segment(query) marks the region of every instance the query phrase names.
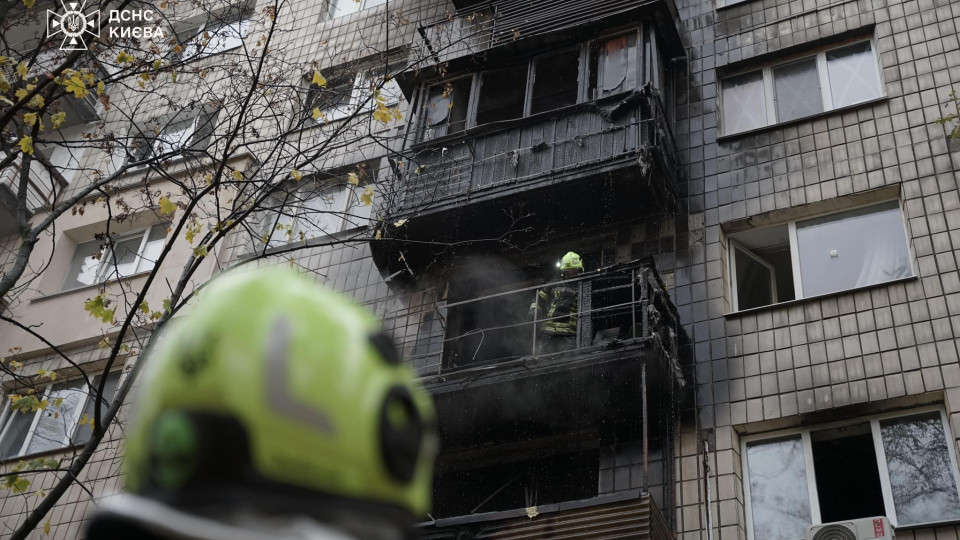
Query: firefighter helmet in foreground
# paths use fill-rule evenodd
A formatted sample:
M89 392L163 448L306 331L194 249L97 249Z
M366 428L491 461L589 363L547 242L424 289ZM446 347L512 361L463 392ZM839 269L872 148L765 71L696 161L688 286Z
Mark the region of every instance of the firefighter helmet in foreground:
M128 434L126 453L126 490L144 503L217 517L220 510L238 507L263 515L305 515L323 524L353 515L407 527L429 511L433 462L436 452L435 415L430 398L403 364L390 338L382 332L375 318L344 298L289 270L271 269L220 276L202 293L196 309L163 331L143 375Z

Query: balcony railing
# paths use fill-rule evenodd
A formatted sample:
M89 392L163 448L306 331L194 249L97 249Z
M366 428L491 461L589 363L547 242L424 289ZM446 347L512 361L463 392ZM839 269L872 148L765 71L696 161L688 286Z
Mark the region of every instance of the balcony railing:
M43 208L48 207L54 203L57 195L67 184L66 180L55 170L52 175L48 169L35 158L31 162L30 172L28 176L26 188L26 209L29 216ZM21 177L23 158L21 154L12 163L0 171L0 235L5 235L16 231L16 216L18 195ZM6 154L0 154L0 160L6 159Z
M458 301L438 301L417 313L404 310L386 318L386 326L399 336L409 363L423 376L436 375L479 365L500 363L523 358L546 357L595 350L599 351L654 338L674 359L679 320L656 271L648 259L613 266L584 274L575 278L496 292ZM556 286L574 288L578 293L577 332L569 349L555 351L545 345L544 325L552 319L535 306L532 315L529 311L538 290L548 291Z
M523 119L472 128L461 137L420 143L415 163L409 162L399 181L399 197L392 214L428 209L448 201L472 200L504 190L532 188L569 178L577 178L618 167L638 167L643 174L655 169L655 183L671 192L675 191L677 170L676 145L659 91L648 84L640 89L611 98L585 103Z
M636 492L630 492L621 494L602 496L587 500L539 506L529 509L479 514L437 520L420 526L421 536L427 540L453 540L464 538L495 540L518 540L562 538L566 540L628 539L668 540L673 538L670 528L650 495Z

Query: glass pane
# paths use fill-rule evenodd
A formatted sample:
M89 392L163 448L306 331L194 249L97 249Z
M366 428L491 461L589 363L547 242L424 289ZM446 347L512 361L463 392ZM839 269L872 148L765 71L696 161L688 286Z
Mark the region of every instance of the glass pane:
M22 413L17 411L10 411L11 415L6 423L8 426L2 440L0 440L0 459L5 459L19 455L24 441L34 418L36 414L35 412Z
M122 277L131 275L136 273L136 268L137 256L143 237L142 233L139 235L115 242L114 247L113 256L106 260L106 264L101 273L101 279L108 279L114 277Z
M637 70L639 62L637 47L637 34L628 34L604 42L591 53L597 58L593 63L600 72L591 76L591 81L598 79L597 83L598 87L593 93L596 97L602 97L635 88L637 84Z
M100 246L98 241L84 243L77 246L70 268L67 274L67 278L62 288L64 290L94 284L98 282L97 276L100 265Z
M105 401L101 403L101 415L104 414L112 402L117 389L121 373L120 371L114 371L109 374L104 389ZM71 439L72 445L81 444L86 442L92 434L92 427L86 423L79 426ZM93 393L88 391L88 396L83 411L87 418L93 418L95 411L95 401L93 398ZM94 385L100 384L95 381ZM83 418L82 414L78 421Z
M165 126L155 142L154 148L157 155L173 152L183 148L189 141L194 131L196 117L183 120L178 120Z
M912 271L900 210L897 201L805 221L797 222L797 238L803 294L807 297L860 287L910 276Z
M262 241L268 242L271 247L288 243L293 240L292 229L296 213L299 209L301 202L295 194L278 194L268 200L266 206L269 210L265 212L259 224Z
M950 458L946 440L939 412L923 416L881 422L881 434L899 526L938 521L960 519L960 501L953 472L955 466Z
M336 0L333 15L334 18L346 15L359 11L361 8L361 2L358 0Z
M210 31L211 37L204 51L206 55L214 54L241 46L243 37L246 35L251 21L245 19L224 25L214 30Z
M722 80L722 106L724 133L731 134L758 128L767 125L766 108L762 72L758 71Z
M370 205L366 205L362 202L361 197L367 186L354 186L350 191L347 192L348 198L344 229L349 229L364 226L368 224L371 217L374 206L376 203L375 199Z
M149 234L137 271L140 272L151 270L162 251L166 238L168 224L159 224L151 227Z
M819 81L816 63L816 57L773 69L773 74L775 83L777 114L778 121L782 122L815 114L823 111Z
M39 412L40 416L35 430L31 437L26 453L33 453L56 449L63 447L69 433L78 419L77 411L81 401L85 394L82 381L76 381L58 387L48 395L48 408Z
M526 64L486 71L481 74L481 79L477 109L477 125L518 118L523 115L527 70Z
M305 196L306 198L302 204L303 208L298 223L298 232L303 232L307 239L314 238L337 233L341 230L344 219L344 212L346 205L347 189L342 185L338 185Z
M776 540L802 538L804 529L811 524L811 519L803 447L799 435L795 438L747 445L747 456L753 528L753 537L757 539Z
M738 248L734 248L735 257L738 310L743 310L768 305L774 302L772 291L774 280L773 272L770 268Z
M531 109L532 114L548 111L577 103L579 80L579 64L580 50L575 48L544 56L535 59Z
M467 79L460 79L432 87L430 93L426 107L426 120L427 130L424 134L426 138L438 137L464 130L469 100L471 80Z
M879 85L878 68L871 52L871 46L869 42L864 42L852 46L832 51L826 53L827 62L833 106L837 108L873 99L881 96L881 91Z

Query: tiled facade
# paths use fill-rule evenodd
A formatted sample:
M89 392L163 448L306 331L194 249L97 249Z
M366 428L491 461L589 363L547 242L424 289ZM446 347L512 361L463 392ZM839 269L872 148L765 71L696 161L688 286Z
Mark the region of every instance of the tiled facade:
M673 218L639 218L606 233L603 240L613 246L617 262L653 255L688 334L696 400L681 413L674 458L676 483L672 520L678 539L704 539L708 511L719 540L747 539L741 437L928 404L940 404L947 412L953 434L960 435L960 363L957 346L960 335L960 150L935 123L952 88L960 86L960 4L946 0L857 0L853 1L751 0L720 8L714 0L676 0L685 57L674 61L675 134L682 164L681 196ZM830 209L835 201L856 196L868 200L880 189L901 199L916 278L732 314L727 235L747 221L777 223ZM818 49L849 36L873 36L878 47L884 91L882 99L747 134L720 136L719 77L793 53ZM292 55L321 65L338 65L417 41L416 24L444 18L453 7L444 2L407 0L327 21L323 5L311 2L293 3L284 45ZM444 293L442 282L412 292L387 285L370 255L369 243L357 242L331 247L313 247L278 256L373 309L410 355L416 347L424 312L434 310ZM86 488L75 484L50 514L50 538L76 539L92 500L119 488L119 437L111 436L85 470ZM661 484L664 478L644 477L639 441L619 441L599 447L598 495ZM7 534L36 502L38 496L4 493L0 508L0 535ZM897 531L899 539L960 539L960 527L948 525ZM225 267L246 259L251 238L238 233L217 256ZM385 152L358 144L331 161L336 165L380 159ZM709 481L712 505L704 507L702 438L709 442ZM94 363L102 351L87 342L77 356ZM437 362L426 357L413 363L424 374ZM34 487L49 488L54 479L48 473L34 480ZM382 31L387 16L393 21L389 35Z

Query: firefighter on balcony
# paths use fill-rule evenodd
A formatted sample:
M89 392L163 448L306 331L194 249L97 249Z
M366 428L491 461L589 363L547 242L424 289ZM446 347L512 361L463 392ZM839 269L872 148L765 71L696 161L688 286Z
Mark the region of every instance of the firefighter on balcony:
M529 311L529 316L540 322L537 332L537 354L548 354L576 348L577 324L577 317L579 305L579 289L576 283L559 283L545 289L538 290ZM561 280L569 280L584 271L582 259L578 254L571 251L564 255L559 264Z
M373 316L338 295L287 269L270 270L221 276L211 284L193 312L171 323L148 358L127 434L125 493L103 502L91 520L86 537L90 540L118 539L188 540L399 540L413 536L415 523L429 512L433 462L436 453L435 416L431 401Z

